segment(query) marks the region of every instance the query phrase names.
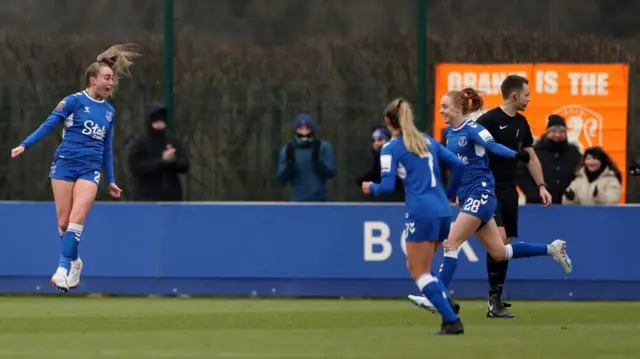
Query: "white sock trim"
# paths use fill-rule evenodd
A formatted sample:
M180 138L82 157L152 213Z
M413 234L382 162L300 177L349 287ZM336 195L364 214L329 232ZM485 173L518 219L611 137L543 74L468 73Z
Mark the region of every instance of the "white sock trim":
M74 223L70 223L68 226L67 231L68 231L81 234L83 230L84 225Z
M434 277L429 273L425 273L418 277L415 282L420 291L424 291L423 290L429 283L438 281L436 280L438 279Z
M60 228L58 226L58 229L60 237L63 237L65 233L65 231L64 231Z
M458 253L459 253L457 248L444 248L444 256L457 259L458 257Z
M513 249L511 244L506 244L508 245L505 245L506 252L506 256L505 260L509 260L512 259L513 255Z

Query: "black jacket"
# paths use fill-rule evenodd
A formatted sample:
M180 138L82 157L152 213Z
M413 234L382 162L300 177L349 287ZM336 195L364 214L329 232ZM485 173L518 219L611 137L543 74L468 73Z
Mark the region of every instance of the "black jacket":
M563 193L575 177L575 173L580 166L582 161L582 156L577 146L567 142L559 143L552 142L546 138L542 138L533 147L542 167L544 179L548 190L552 197L552 203L561 205ZM537 204L541 203L541 199L539 195L539 190L529 172L526 164L519 163L518 168L517 183L526 197L526 203L531 204Z
M146 134L139 137L135 140L130 149L128 159L130 170L135 179L134 200L139 201L183 201L182 187L178 175L187 173L189 169L189 159L181 142L175 137L152 129L151 124L157 119L164 119L166 108L159 104L155 103L148 106L146 120ZM174 161L169 162L163 161L162 154L169 144L176 149Z
M373 157L372 164L370 168L356 178L356 185L361 186L363 182L369 182L380 183L381 179L380 151L375 151L371 150ZM382 196L377 198L370 196L370 199L376 198L375 200L385 202L405 202L404 193L404 188L400 178L396 177L396 182L394 191L392 195Z

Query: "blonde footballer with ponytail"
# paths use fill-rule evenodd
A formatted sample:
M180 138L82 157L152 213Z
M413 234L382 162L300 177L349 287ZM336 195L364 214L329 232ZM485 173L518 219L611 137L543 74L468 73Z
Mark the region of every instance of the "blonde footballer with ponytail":
M403 141L408 151L420 156L426 156L429 152L427 140L417 128L415 124L413 112L410 104L406 100L399 98L392 101L387 107L385 111L385 117L389 119L390 124L394 133L398 134L399 132L403 137Z

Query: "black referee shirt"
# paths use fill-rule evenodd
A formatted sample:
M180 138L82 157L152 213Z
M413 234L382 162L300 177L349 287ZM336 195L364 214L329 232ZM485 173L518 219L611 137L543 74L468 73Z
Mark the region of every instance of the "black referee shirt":
M519 151L524 148L533 146L533 136L527 120L522 114L518 113L512 117L507 115L499 106L485 113L478 118L476 122L488 130L496 142L501 144L515 151ZM489 152L489 166L495 178L496 186L515 186L515 182L517 170L517 159L510 159L496 156Z

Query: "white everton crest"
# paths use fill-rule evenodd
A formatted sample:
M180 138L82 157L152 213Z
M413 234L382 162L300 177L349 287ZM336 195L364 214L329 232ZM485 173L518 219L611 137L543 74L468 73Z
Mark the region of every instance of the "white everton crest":
M463 147L467 145L467 141L466 136L462 136L459 138L458 145L461 147Z
M113 114L111 111L107 111L106 114L106 118L108 122L112 122Z

